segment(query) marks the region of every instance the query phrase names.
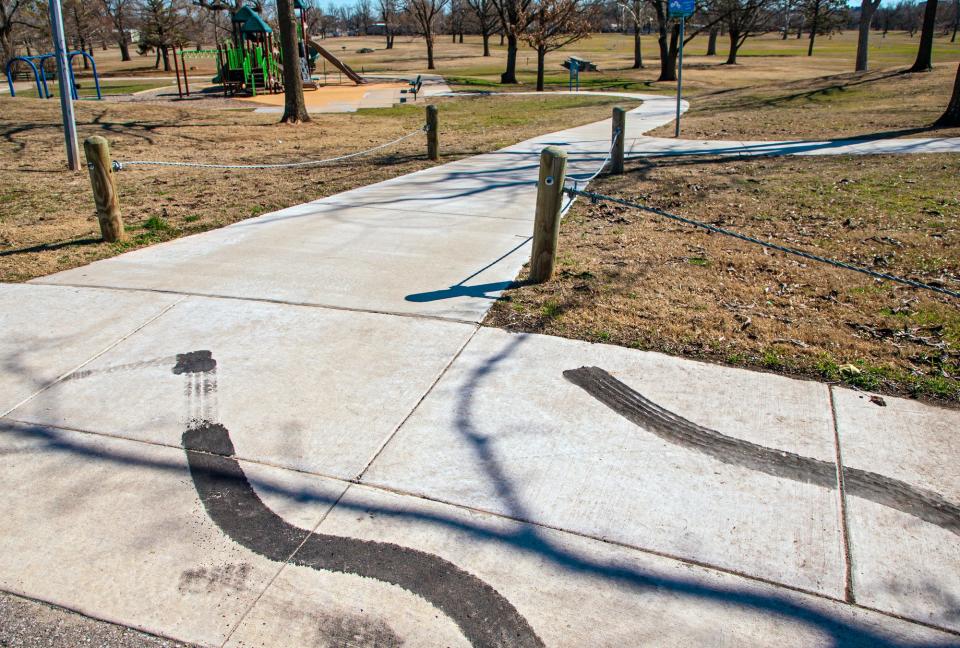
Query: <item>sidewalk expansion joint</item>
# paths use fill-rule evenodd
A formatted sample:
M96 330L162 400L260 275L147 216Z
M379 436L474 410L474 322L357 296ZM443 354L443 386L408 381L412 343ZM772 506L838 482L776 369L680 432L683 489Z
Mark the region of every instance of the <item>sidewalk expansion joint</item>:
M833 430L837 473L837 483L838 513L841 532L841 547L843 554L844 596L845 601L849 603L855 603L852 572L852 556L846 502L846 493L844 477L844 467L841 448L836 404L832 385L827 385Z
M102 356L121 343L162 317L186 298L186 296L166 306L158 313L151 317L131 331L116 340L78 365L64 373L5 411L0 412L0 418L4 418L36 397L50 389L95 360Z
M478 322L473 320L409 312L359 308L312 302L306 302L260 297L251 297L151 288L144 288L73 283L53 283L39 282L33 285L109 290L128 292L151 293L181 296L185 299L191 297L263 303L308 308L313 308L356 313L391 316L472 325L476 326Z

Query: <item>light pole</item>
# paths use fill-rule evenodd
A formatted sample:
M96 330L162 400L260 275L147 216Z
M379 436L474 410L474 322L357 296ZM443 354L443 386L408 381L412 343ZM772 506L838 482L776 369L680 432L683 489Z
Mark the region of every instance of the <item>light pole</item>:
M58 82L68 166L73 172L79 170L79 154L75 119L72 96L71 72L68 61L64 33L61 0L49 0L49 9L52 34L57 64Z

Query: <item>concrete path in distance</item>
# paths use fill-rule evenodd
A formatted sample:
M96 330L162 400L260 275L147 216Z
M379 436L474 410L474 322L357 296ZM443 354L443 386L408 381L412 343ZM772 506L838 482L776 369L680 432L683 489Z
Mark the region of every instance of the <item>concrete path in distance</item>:
M634 158L686 155L708 155L742 157L799 155L803 156L838 155L960 153L960 138L886 138L879 136L872 138L842 138L831 140L740 141L722 140L697 140L664 138L643 136L633 141Z
M956 437L960 412L818 384L617 347L479 327L492 300L516 277L529 253L539 150L551 143L569 150L572 176L590 176L609 150L609 119L131 253L23 284L0 286L0 520L0 589L170 639L208 646L705 646L960 646L960 483ZM672 100L634 95L646 103L628 116L628 143L673 118Z

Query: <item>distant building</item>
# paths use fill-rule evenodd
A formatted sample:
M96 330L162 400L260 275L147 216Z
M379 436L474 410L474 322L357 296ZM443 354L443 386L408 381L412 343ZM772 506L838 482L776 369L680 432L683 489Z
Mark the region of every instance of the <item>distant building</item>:
M376 22L378 23L373 23L368 26L367 33L369 35L373 35L378 36L386 34L386 24L383 22Z

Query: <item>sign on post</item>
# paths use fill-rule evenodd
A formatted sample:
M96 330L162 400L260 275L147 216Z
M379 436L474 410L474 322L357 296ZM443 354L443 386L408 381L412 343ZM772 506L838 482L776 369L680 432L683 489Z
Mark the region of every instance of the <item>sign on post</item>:
M695 0L669 0L668 9L669 17L678 18L691 16L695 10Z
M675 136L679 138L680 132L681 102L682 90L683 51L685 36L685 19L690 16L695 12L695 0L668 0L668 14L670 18L680 18L679 41L678 64L677 78L678 82L677 89L676 112Z

